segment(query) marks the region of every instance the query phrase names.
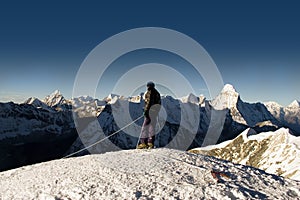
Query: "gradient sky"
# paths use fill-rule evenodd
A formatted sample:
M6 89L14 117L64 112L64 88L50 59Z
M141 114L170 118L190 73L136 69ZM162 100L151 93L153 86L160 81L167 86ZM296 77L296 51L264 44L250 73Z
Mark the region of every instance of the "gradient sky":
M248 102L267 101L273 100L285 106L296 99L300 100L300 36L300 13L297 1L247 1L191 1L187 3L183 1L176 2L172 1L79 1L4 1L0 5L0 102L11 101L21 102L32 96L42 98L58 88L67 98L71 98L74 79L81 64L91 50L107 38L120 32L139 27L162 27L176 30L190 36L201 44L207 51L215 62L222 75L224 82L233 84L243 100ZM201 92L203 85L199 83L199 91L195 91L198 96Z

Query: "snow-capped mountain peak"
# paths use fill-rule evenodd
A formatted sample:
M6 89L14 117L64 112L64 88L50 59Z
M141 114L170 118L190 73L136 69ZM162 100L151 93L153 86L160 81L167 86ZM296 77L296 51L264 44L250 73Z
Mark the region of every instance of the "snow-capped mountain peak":
M51 107L57 106L63 104L67 103L66 102L66 100L63 96L59 90L55 90L54 92L46 97L44 97L46 98L42 101L46 104Z
M237 93L235 89L232 85L228 84L226 84L223 88L221 92L212 102L213 107L216 109L220 110L227 109L236 108L237 103L239 98L239 93Z
M222 93L237 93L233 85L229 84L225 84L221 92Z
M278 103L273 101L268 101L270 102L264 102L264 104L266 107L276 109L284 107Z
M179 99L184 103L188 103L199 104L199 98L193 94L191 92L189 95L181 98Z
M300 106L300 102L296 100L295 99L292 103L287 106L287 107L292 108L299 108Z
M58 90L56 90L51 94L53 95L57 95L55 94L60 95L61 94L60 90L56 89Z
M31 97L29 98L23 103L27 104L31 104L35 106L38 106L39 104L43 104L42 103L39 99L34 97Z
M37 108L42 108L47 110L51 110L51 108L42 101L40 99L33 97L31 97L25 101L24 104L28 104L32 105Z

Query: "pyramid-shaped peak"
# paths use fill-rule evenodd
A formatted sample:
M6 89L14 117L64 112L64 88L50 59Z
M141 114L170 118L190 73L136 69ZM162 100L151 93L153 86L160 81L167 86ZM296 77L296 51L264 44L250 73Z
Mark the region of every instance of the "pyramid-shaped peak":
M229 84L225 84L222 90L223 94L224 92L237 93L233 85Z
M49 95L44 99L47 99L60 98L64 98L61 92L60 93L60 89L59 91L58 89L54 91Z
M54 92L47 96L46 95L45 99L42 101L46 104L51 107L66 103L66 100L65 99L59 90L55 90Z
M288 107L294 107L292 108L296 107L296 108L300 107L300 102L296 100L294 100L290 105L289 103Z
M50 94L52 95L50 96L61 95L60 89L59 91L58 89L56 90Z
M236 91L234 87L230 84L225 84L220 94L212 101L212 105L215 109L220 110L227 108L236 108L238 100L239 100L239 95Z

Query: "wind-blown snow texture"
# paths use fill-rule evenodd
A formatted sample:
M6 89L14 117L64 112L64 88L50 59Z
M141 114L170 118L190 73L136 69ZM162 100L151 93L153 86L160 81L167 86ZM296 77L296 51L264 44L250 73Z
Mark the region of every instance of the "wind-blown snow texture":
M243 164L259 168L266 171L266 172L275 174L300 181L300 136L297 137L290 134L289 129L282 128L274 132L268 132L257 134L253 130L249 129L246 130L233 140L230 140L217 145L208 146L203 148L197 148L190 151L192 152L205 154L236 163Z
M216 158L168 149L156 149L152 150L134 150L122 151L97 155L90 155L81 157L52 161L25 167L0 173L0 192L2 199L111 199L296 199L300 197L300 182L290 180L274 175L268 174L261 170L216 159ZM223 173L227 175L220 177L218 184L211 174L211 170Z

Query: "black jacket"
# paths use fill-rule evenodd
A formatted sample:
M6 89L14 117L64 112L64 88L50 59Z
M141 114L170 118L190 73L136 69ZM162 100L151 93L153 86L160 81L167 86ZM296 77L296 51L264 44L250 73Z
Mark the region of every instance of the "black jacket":
M161 105L161 100L160 93L154 88L149 88L146 93L145 96L145 101L144 112L149 112L149 111L151 107L151 106L156 105L156 104ZM157 114L159 111L158 109Z

